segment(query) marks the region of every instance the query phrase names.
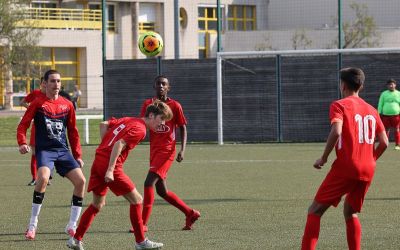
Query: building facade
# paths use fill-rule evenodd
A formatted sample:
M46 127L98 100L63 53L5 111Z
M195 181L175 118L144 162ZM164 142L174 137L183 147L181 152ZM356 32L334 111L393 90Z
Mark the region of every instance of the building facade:
M72 92L74 85L78 85L83 93L79 105L83 108L102 108L103 102L102 73L102 20L101 1L71 0L33 0L28 9L27 19L31 20L33 25L42 31L38 46L42 48L42 59L37 63L39 74L28 78L22 78L13 74L12 91L5 92L4 81L0 85L0 106L4 106L5 94L11 94L14 106L18 106L19 100L37 86L41 75L47 70L52 68L61 71L63 85L67 92ZM120 59L141 59L146 57L138 51L137 40L141 33L150 30L160 33L164 40L163 58L167 59L206 58L215 57L217 49L217 11L216 0L109 0L105 2L107 7L105 12L106 18L105 55L107 60ZM325 0L221 0L222 42L221 46L224 51L237 51L327 48L332 47L337 36L337 1ZM400 14L400 0L390 0L378 1L372 0L357 0L358 4L367 6L369 15L373 17L381 36L379 46L384 47L398 47L400 39ZM344 22L355 19L353 10L347 2L343 6L343 16ZM303 39L294 43L297 33ZM304 39L310 42L304 44Z

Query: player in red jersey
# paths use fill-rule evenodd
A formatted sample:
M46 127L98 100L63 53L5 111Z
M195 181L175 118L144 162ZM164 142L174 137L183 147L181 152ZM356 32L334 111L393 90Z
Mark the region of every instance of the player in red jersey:
M349 250L361 250L361 225L357 215L361 210L365 196L370 185L375 171L376 161L388 147L388 139L382 122L376 109L359 97L359 92L363 87L365 77L363 71L357 68L345 68L340 71L340 77L341 81L340 88L343 98L332 103L330 107L331 130L326 143L325 149L321 157L314 164L315 169L320 169L327 161L329 155L335 146L337 157L325 179L322 183L309 209L302 242L302 250L316 249L320 228L320 218L330 206L337 206L342 196L346 195L343 212L346 223L347 241ZM378 141L377 147L374 145L376 137Z
M167 94L170 89L170 84L168 79L164 76L157 76L154 81L154 89L156 92L156 97L144 101L141 111L141 116L143 116L147 106L151 104L155 100L160 100L167 104L171 109L173 113L173 119L167 122L156 131L150 131L150 168L144 184L144 200L142 216L146 231L154 200L154 186L156 186L157 194L169 203L177 208L185 214L187 220L182 230L191 230L193 224L200 216L199 212L191 208L174 193L167 189L166 179L168 170L169 170L174 160L176 152L176 129L179 128L181 137L181 146L176 158L176 162L181 162L184 158L187 137L186 120L180 103L168 97Z
M32 153L30 166L32 179L28 184L28 186L34 186L36 182L36 178L37 168L35 153L35 139L34 141L35 135L35 126L32 126L31 128L30 141L29 145L30 145ZM27 96L23 98L20 104L22 106L26 108L28 108L29 104L39 97L42 97L46 95L46 92L44 84L43 77L40 80L40 85L39 89L34 90L27 95Z
M101 123L100 130L102 140L96 151L95 159L91 169L91 174L88 187L88 192L93 191L93 201L83 214L76 232L75 236L70 239L67 244L70 248L79 250L83 249L81 240L99 211L105 204L105 198L109 188L117 196L122 195L130 204L130 220L134 231L136 243L135 245L136 249L156 249L164 245L145 239L141 214L142 210L142 198L131 179L123 172L123 165L130 151L146 137L146 128L153 130L157 130L165 121L172 119L172 113L169 106L159 101L156 101L147 107L143 118L126 117L119 119L113 119Z
M26 139L26 132L34 117L35 135L35 152L38 167L36 184L34 189L30 223L25 234L26 239L31 240L35 238L39 214L45 194L46 187L50 176L51 171L55 168L62 177L66 177L70 180L74 187L72 201L70 219L64 231L70 235L74 235L76 226L81 211L86 181L81 169L84 164L81 157L81 148L79 136L76 124L75 112L72 103L61 97L58 94L61 87L61 76L56 70L50 70L45 73L44 78L46 92L46 96L40 97L36 99L30 104L21 121L17 129L17 137L20 153L23 154L30 152L30 148L27 144ZM67 140L67 136L72 148L70 152Z

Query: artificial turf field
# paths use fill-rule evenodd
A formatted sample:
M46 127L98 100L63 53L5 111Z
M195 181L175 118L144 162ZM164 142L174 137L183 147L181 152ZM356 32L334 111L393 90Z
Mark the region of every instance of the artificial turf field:
M312 165L322 152L324 143L313 144L262 144L240 145L188 145L185 159L181 164L175 163L169 173L168 187L194 208L201 212L201 218L196 222L192 231L181 231L184 221L184 215L178 210L157 197L149 225L148 238L165 243L164 249L174 250L211 249L299 249L308 207L319 185L326 174L335 153L332 153L328 164L321 170L314 170ZM72 185L66 180L56 174L52 185L48 187L39 220L37 236L34 241L26 241L23 234L29 219L31 206L33 188L26 185L30 179L29 168L30 155L19 155L15 147L0 147L0 166L2 177L0 184L0 249L67 249L66 245L67 235L63 233L69 214L69 204L72 193ZM366 199L363 211L360 215L363 230L362 249L400 249L400 163L400 152L394 150L392 144L379 161L375 178ZM122 198L109 193L106 206L97 216L84 239L85 250L98 249L134 249L134 237L127 232L130 226L128 215L128 203ZM318 249L347 249L341 202L338 208L330 208L322 219ZM147 172L148 145L141 145L132 151L125 165L125 170L138 186L138 190L142 193L144 179ZM95 149L94 145L83 147L84 171L87 179ZM86 195L85 206L91 201L91 194Z

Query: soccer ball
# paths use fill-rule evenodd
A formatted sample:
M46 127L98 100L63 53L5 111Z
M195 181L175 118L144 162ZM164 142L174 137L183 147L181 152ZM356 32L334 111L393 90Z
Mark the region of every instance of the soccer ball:
M138 46L140 50L144 55L152 57L157 55L162 51L163 47L163 42L162 38L158 33L150 31L149 31L140 35L139 39L138 40Z

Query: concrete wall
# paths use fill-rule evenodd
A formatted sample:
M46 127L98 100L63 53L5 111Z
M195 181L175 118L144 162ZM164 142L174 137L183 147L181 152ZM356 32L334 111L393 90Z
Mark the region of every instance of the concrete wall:
M243 51L266 50L270 49L261 49L263 46L268 47L268 45L272 46L272 50L289 50L293 49L293 35L301 30L295 30L277 31L274 30L270 31L258 31L226 32L222 38L224 51ZM309 30L305 31L306 37L312 41L312 44L306 48L302 47L296 49L317 49L336 48L333 42L337 37L337 30L329 29L331 30ZM380 29L379 31L381 35L381 47L400 47L400 30L396 29ZM213 44L214 48L217 45ZM212 49L215 53L215 48Z
M337 24L333 21L337 16L337 1L331 0L298 0L294 1L288 0L269 0L267 19L268 29L277 30L281 30L303 28L308 28L317 29L322 27L326 24L333 26ZM355 0L357 1L343 1L343 20L348 21L354 17L354 11L351 10L349 6L351 2L355 2L361 4L366 4L368 7L368 13L373 16L378 26L385 27L400 27L400 17L399 13L400 7L400 1L396 0L383 0L379 1L375 0Z

